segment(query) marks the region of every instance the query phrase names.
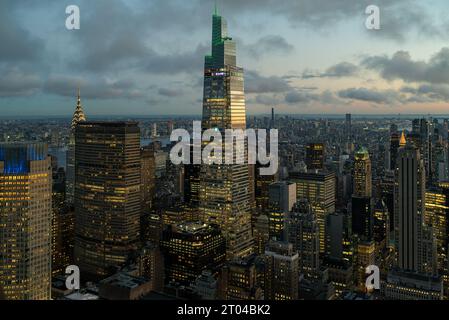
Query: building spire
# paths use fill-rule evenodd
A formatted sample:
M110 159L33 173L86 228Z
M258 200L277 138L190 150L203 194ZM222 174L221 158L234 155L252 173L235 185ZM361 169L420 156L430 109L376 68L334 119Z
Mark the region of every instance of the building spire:
M74 131L76 126L79 122L83 122L87 120L86 119L81 103L80 87L78 87L78 94L77 105L72 119L71 126L72 131Z
M218 9L217 0L215 0L215 4L214 13L215 16L218 16Z
M402 133L400 140L400 146L403 147L407 144L406 137L405 138L405 133L403 130Z

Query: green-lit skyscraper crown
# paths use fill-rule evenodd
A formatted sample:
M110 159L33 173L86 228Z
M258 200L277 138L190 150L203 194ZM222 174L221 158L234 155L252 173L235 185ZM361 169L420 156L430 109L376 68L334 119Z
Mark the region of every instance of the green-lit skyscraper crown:
M228 32L227 23L225 19L218 14L218 10L216 8L213 17L212 40L212 56L206 56L205 64L206 68L221 68L226 65L235 66L236 64L236 45L234 41L228 36Z

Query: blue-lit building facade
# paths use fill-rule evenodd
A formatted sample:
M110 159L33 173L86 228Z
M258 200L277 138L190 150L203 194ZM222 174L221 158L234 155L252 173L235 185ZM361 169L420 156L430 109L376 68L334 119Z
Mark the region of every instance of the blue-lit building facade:
M47 146L42 143L26 143L22 144L0 144L0 287L1 293L6 299L15 300L31 299L36 300L45 300L50 299L51 283L51 243L52 189L51 160L47 153Z

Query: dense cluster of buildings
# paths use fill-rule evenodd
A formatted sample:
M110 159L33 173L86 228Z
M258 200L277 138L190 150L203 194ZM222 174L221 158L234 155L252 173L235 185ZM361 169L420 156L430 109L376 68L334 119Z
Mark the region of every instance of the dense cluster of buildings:
M156 122L149 129L135 121L87 121L79 94L73 120L62 133L52 128L50 135L32 137L12 129L16 139L4 134L0 148L0 299L201 299L264 300L391 299L441 300L449 298L448 244L449 234L449 122L430 119L406 120L362 119L355 121L350 114L344 119L306 119L290 116L252 117L246 115L243 69L237 66L235 42L228 36L226 20L216 12L213 16L212 53L205 58L202 130L214 129L224 133L226 129L275 128L279 130L280 167L276 175L260 175L260 165L236 164L172 164L168 157L171 144L164 144ZM74 264L81 269L81 289L75 290L65 288L65 268ZM367 290L365 269L373 264L379 267L381 289ZM63 144L67 147L65 165L61 166L44 141L49 139L52 146ZM170 120L163 124L167 133L174 129L175 123ZM175 124L188 128L188 124L181 121ZM152 137L151 142L143 142L142 137Z

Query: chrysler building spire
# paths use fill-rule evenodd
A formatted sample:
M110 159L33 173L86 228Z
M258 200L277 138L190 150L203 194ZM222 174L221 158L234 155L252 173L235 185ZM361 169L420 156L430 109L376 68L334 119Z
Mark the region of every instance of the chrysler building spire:
M71 126L71 130L74 131L76 126L79 122L83 122L87 120L86 119L81 103L80 87L79 89L78 87L78 97L76 109L73 116Z

